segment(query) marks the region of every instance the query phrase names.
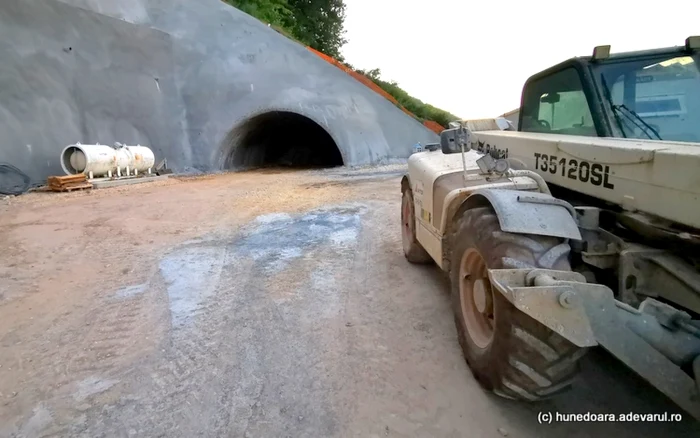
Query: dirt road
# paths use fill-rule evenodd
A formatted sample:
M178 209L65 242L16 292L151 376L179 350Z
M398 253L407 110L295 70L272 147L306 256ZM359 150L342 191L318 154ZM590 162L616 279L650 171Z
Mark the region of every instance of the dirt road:
M699 436L700 427L689 419L680 423L577 423L537 424L537 412L681 412L605 354L593 352L584 362L584 376L572 392L557 400L528 406L483 393L465 365L456 339L445 276L435 267L408 265L401 252L399 220L399 167L358 171L252 172L201 177L75 194L31 194L0 204L0 437L80 436L255 437L587 437L591 436L640 437Z

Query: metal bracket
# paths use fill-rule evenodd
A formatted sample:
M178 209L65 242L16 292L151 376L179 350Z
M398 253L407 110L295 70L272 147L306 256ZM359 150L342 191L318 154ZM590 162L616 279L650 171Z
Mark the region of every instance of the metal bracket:
M656 304L655 300L648 299L639 310L616 300L612 291L604 285L584 283L582 275L573 272L540 270L514 270L505 269L488 271L492 286L517 308L580 347L600 345L700 421L700 395L698 383L681 369L679 365L685 363L698 367L696 358L700 356L700 341L687 322L681 321L683 330L667 330L655 316L655 312L670 315L668 308Z
M493 287L501 293L518 309L580 347L589 347L598 345L587 318L584 307L580 303L569 283L585 282L585 278L579 273L567 271L533 270L489 270L489 278ZM545 272L556 284L545 285L539 284L533 284L534 279L533 275L540 275Z

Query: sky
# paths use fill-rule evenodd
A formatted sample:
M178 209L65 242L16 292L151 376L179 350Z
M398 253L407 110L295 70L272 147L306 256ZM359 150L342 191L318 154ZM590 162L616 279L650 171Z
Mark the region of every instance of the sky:
M381 68L383 80L393 80L414 97L466 119L494 117L518 107L523 84L529 76L571 57L590 55L596 45L611 45L613 53L618 52L683 45L689 35L700 35L700 0L633 1L625 0L552 1L548 0L503 1L499 2L452 0L345 0L346 8L345 26L347 43L341 50L347 62L359 69Z

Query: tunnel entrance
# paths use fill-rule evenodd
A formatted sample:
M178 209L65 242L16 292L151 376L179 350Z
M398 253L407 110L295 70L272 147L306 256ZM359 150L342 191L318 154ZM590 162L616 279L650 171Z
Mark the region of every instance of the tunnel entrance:
M336 144L328 132L314 121L306 117L292 112L280 111L273 111L252 117L231 131L222 145L223 168L236 170L265 167L279 167L306 168L343 166L343 158Z

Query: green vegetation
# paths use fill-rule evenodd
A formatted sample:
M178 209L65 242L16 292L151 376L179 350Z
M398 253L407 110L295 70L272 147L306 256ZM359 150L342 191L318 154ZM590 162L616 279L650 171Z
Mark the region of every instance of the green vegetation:
M436 122L446 128L448 123L459 119L460 118L448 112L425 103L418 99L410 95L405 91L395 82L388 82L381 79L381 72L379 68L367 71L357 70L358 72L363 74L369 78L381 88L392 96L405 108L422 120L431 120Z
M343 0L223 0L227 3L270 25L278 31L288 37L313 48L344 63L344 59L341 54L341 48L347 42L344 37L345 4ZM449 122L459 118L454 115L416 99L400 88L396 82L388 82L381 79L379 68L366 72L356 69L346 63L344 64L365 75L385 91L395 98L402 106L422 120L432 120L446 127Z
M325 54L341 61L343 60L340 51L341 47L345 44L343 23L345 16L345 5L343 0L226 0L224 1L272 26L301 43L309 46Z

